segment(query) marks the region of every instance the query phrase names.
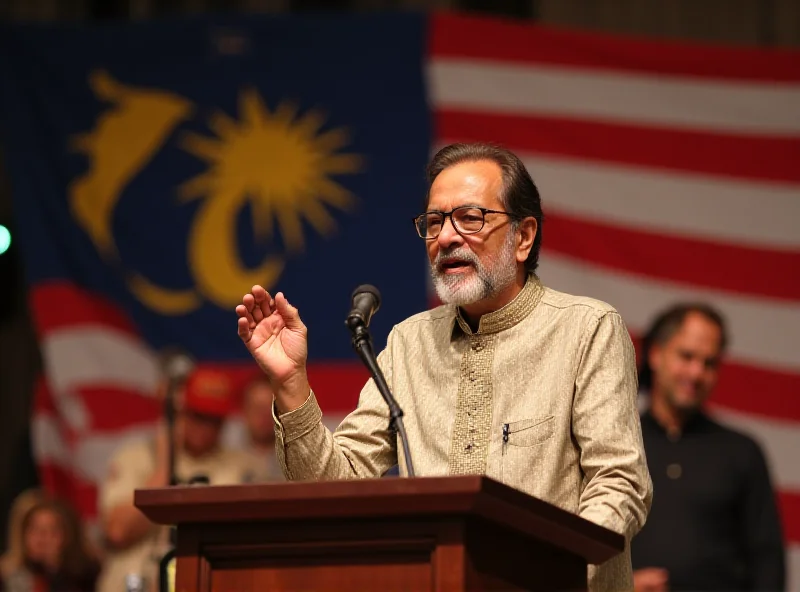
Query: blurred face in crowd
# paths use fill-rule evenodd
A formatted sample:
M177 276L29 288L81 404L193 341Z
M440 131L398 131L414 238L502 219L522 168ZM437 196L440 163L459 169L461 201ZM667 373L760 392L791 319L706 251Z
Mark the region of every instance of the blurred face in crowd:
M250 385L245 392L243 407L244 421L249 434L255 443L268 444L274 440L274 425L272 415L273 392L268 384L259 381Z
M518 264L524 262L533 241L533 236L527 241L518 242L510 217L503 214L487 213L483 228L475 234L458 234L450 218L446 218L437 237L426 241L434 286L442 302L463 306L469 311L468 305L497 297L510 288L523 272ZM503 181L501 167L492 161L483 160L474 162L466 162L447 168L438 175L431 186L427 211L448 212L457 207L469 205L500 211L507 211L502 201Z
M660 398L677 411L688 412L697 410L706 400L716 386L721 353L722 334L719 326L700 313L692 312L687 315L678 331L665 344L653 346L648 359L653 372L653 383L652 396Z
M199 413L189 410L184 410L180 416L183 447L186 452L193 456L201 456L211 452L218 446L224 421L221 417Z
M65 538L64 530L61 518L54 510L42 508L34 511L29 518L24 534L24 544L26 560L44 566L52 570L58 569Z

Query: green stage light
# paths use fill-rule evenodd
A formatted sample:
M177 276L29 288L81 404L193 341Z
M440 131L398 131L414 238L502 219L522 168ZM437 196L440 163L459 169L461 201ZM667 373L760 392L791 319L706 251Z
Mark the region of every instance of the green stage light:
M7 251L11 244L11 234L8 228L0 224L0 256Z

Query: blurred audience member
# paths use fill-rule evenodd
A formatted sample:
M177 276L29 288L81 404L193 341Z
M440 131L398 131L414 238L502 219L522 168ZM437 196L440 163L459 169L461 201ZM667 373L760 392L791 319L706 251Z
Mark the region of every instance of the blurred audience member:
M133 504L133 491L138 488L164 487L170 484L167 425L161 424L154 439L135 441L122 447L115 455L110 464L109 472L101 488L99 506L105 536L109 550L98 588L99 592L116 592L124 587L126 575L135 573L144 579L147 590L157 590L158 561L165 551L168 530L152 524ZM240 484L253 479L264 480L265 467L241 451L228 449L220 443L221 430L233 404L234 392L232 384L224 373L200 368L191 374L176 399L178 408L175 425L175 474L178 483Z
M260 375L244 386L242 400L242 424L238 425L231 424L224 441L232 447L241 449L252 458L253 463L263 465L263 470L253 477L252 481L259 481L264 478L269 481L281 481L285 480L284 476L276 457L274 423L272 412L273 398L273 392L265 376Z
M3 588L6 592L85 592L94 590L99 568L99 564L92 554L77 514L69 505L61 501L48 498L38 490L28 490L17 497L11 509L8 550L0 560L0 572L2 576Z
M720 362L728 339L723 317L710 306L703 304L679 304L660 314L644 338L640 386L647 391L649 402L642 416L643 435L649 469L654 485L654 501L645 526L631 543L635 588L640 592L671 590L778 591L785 587L785 560L779 515L765 457L755 440L715 422L702 408L717 384Z

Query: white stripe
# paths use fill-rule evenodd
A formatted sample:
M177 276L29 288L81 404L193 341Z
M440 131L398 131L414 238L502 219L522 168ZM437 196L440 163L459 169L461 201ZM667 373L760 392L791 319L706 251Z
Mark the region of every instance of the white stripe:
M796 422L765 419L714 405L712 415L723 424L750 436L761 445L767 459L776 489L791 490L800 493L800 465L797 461L797 453L800 449L800 431Z
M472 109L487 112L550 115L667 127L677 126L704 130L792 137L800 131L800 85L774 82L703 80L672 75L601 71L563 66L541 65L518 65L482 60L435 58L428 65L428 78L433 104L438 108Z
M31 422L31 440L33 452L38 464L44 461L51 462L67 469L71 468L72 456L62 435L58 419L48 414L36 413Z
M663 232L705 240L731 241L744 246L748 245L783 250L800 250L800 185L733 181L692 174L670 174L654 170L519 154L541 192L545 211L562 212L591 220L619 225L631 225L637 229Z
M110 328L92 326L56 330L47 333L43 341L43 354L51 387L56 395L96 384L110 385L126 388L146 394L155 395L159 375L156 357L137 339Z
M787 550L787 592L800 592L800 544L790 544Z
M155 422L151 425L145 425L139 424L133 427L120 429L112 434L90 435L79 440L75 447L73 468L81 478L100 484L106 477L109 463L118 449L130 441L155 437Z
M153 437L156 425L138 425L118 430L112 434L88 435L79 439L74 448L70 448L62 437L57 418L44 414L36 414L32 421L32 442L37 463L48 462L55 464L83 479L99 484L105 477L111 459L118 448L132 440Z
M743 362L789 372L800 372L800 358L797 354L797 345L800 341L800 303L782 302L692 287L646 277L604 269L566 256L548 251L543 247L539 274L545 284L553 289L573 294L595 298L608 303L618 310L631 330L641 332L648 327L658 311L679 301L692 300L705 300L717 307L726 318L731 336L730 356Z

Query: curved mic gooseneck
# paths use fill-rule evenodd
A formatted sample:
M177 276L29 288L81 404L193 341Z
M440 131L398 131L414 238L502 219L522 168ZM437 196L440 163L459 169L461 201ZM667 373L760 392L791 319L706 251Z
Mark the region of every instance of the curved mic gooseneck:
M372 315L380 308L380 294L375 287L368 285L361 285L353 293L352 299L353 305L345 323L351 331L353 348L362 360L369 371L378 389L388 406L390 419L389 424L390 432L396 432L399 436L401 442L408 477L414 477L414 470L403 421L403 412L389 389L384 376L378 364L373 350L371 336L368 328Z

